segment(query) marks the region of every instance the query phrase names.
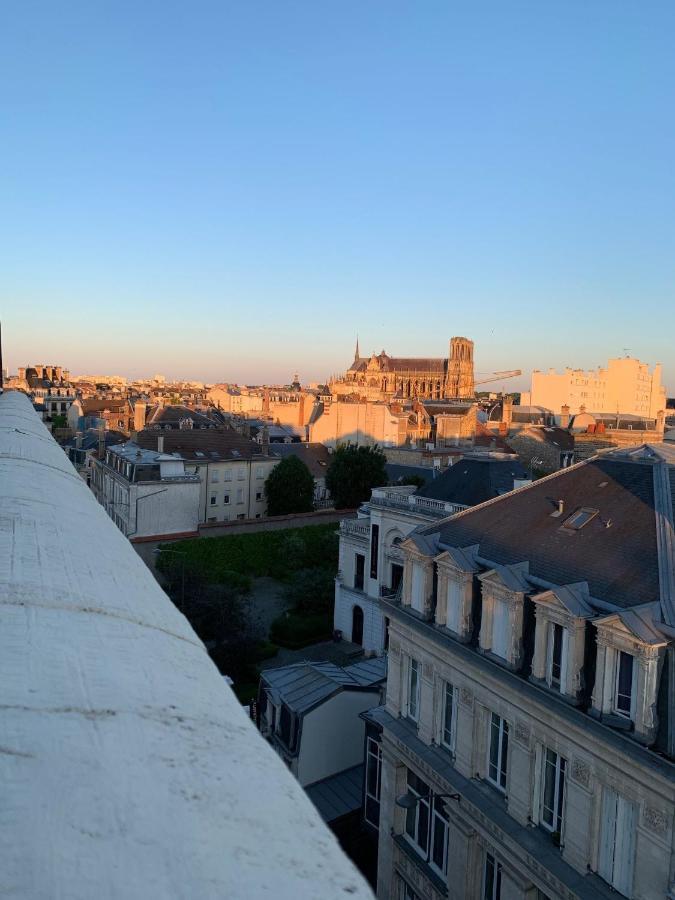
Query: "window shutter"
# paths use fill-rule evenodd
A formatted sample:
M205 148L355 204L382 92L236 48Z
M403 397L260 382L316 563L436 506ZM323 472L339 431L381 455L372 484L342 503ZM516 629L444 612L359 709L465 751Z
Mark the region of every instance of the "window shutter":
M598 873L606 882L613 884L614 868L614 862L617 810L617 794L609 788L605 787L602 792L602 802L600 836L600 842L598 858Z
M617 797L616 812L616 837L614 859L614 887L628 898L632 895L633 866L635 847L635 808L633 804L621 797Z

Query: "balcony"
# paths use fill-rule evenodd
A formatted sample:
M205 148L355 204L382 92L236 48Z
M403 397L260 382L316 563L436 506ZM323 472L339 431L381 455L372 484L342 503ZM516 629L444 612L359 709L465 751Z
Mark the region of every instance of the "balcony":
M362 521L345 519L340 522L340 535L367 541L370 535L370 525L369 521Z
M466 508L464 505L418 496L414 492L415 488L411 487L410 493L401 489L393 490L384 488L374 489L369 504L374 505L405 510L419 516L438 518L443 518L454 514Z

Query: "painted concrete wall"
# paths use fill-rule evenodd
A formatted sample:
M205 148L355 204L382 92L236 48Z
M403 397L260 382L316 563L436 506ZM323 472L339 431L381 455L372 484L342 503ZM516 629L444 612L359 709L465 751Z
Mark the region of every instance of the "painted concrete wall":
M379 691L358 692L343 691L305 716L302 725L302 733L297 776L303 787L359 764L363 761L365 724L358 714L378 704Z

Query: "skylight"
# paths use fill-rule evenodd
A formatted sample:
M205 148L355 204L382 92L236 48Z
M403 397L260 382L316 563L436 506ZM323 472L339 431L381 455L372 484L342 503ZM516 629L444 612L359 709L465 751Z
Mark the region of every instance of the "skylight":
M563 523L563 527L574 530L579 530L582 528L597 515L599 511L596 509L584 507L579 509L574 513Z

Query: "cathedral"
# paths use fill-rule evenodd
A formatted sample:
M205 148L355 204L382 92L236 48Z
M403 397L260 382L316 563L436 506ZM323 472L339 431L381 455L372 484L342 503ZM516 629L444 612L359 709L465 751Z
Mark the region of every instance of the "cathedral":
M389 401L419 399L473 400L475 391L474 384L473 341L463 337L454 337L450 339L449 358L413 358L391 357L384 350L378 355L361 358L357 339L354 361L344 375L330 381L329 388L335 398L351 397L370 401Z

